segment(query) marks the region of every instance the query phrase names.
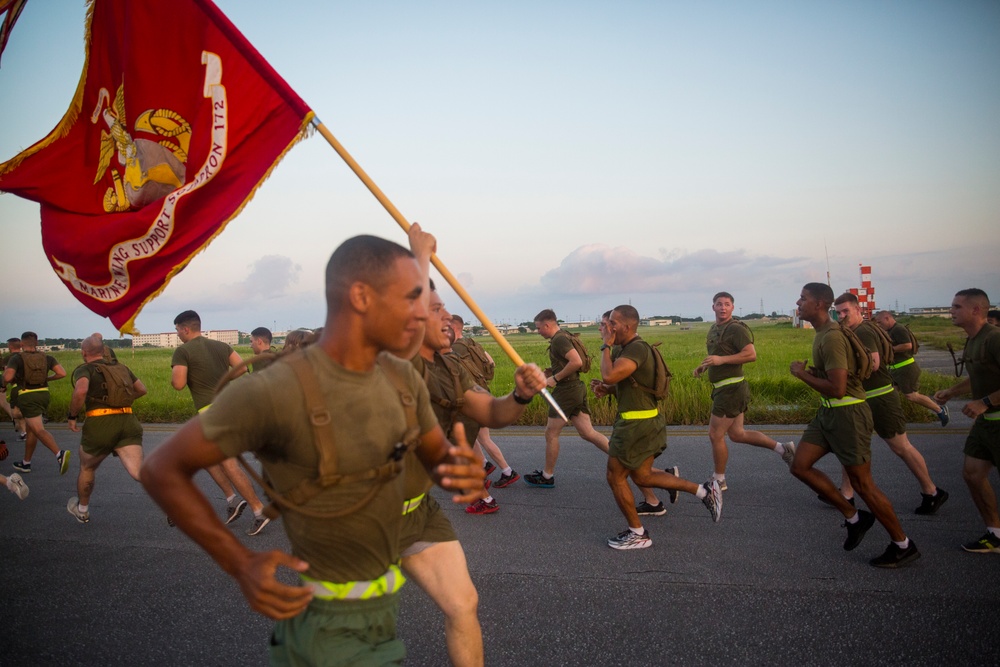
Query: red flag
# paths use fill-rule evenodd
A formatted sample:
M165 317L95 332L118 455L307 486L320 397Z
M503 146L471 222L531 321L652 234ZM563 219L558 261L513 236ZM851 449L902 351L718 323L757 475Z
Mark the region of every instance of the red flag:
M0 16L3 16L3 20L0 24L0 55L1 57L9 38L10 33L20 14L27 0L0 0Z
M305 136L314 114L210 0L176 0L172 2L135 2L127 0L94 0L88 11L87 60L73 103L59 125L44 139L0 166L0 189L41 203L42 242L53 269L82 304L111 320L122 333L133 333L135 317L199 251L205 248L243 208L286 151Z

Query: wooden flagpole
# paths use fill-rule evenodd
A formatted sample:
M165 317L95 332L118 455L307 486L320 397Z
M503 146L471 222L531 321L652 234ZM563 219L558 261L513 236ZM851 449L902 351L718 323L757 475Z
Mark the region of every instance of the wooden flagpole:
M503 351L518 368L525 363L523 359L493 324L465 289L435 254L431 254L431 262L440 274L470 309L480 322L488 331ZM411 225L367 174L319 119L314 116L312 124L354 172L404 231L408 233ZM569 421L565 414L552 397L547 388L541 390L545 399L560 415L565 421Z

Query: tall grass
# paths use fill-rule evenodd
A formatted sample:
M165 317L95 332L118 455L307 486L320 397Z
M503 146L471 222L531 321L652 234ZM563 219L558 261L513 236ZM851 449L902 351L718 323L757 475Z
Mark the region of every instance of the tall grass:
M812 419L818 404L818 395L788 373L789 363L809 358L814 334L811 330L795 329L788 324L752 323L758 360L743 367L751 389L752 402L746 416L748 423L805 423ZM706 354L705 339L710 323L700 323L686 327L643 327L638 333L650 343L661 342L661 350L673 374L670 392L663 409L669 424L707 424L711 408L711 387L706 378L694 379L692 372ZM195 413L188 389L177 392L170 385L172 349L142 348L119 351L119 357L146 385L149 393L132 406L139 419L147 423L172 423L185 421ZM491 389L495 395L504 395L513 389L514 366L491 338L478 338L498 363ZM513 334L507 338L526 362L533 362L544 368L548 366L547 341L536 334ZM71 392L70 377L51 384L50 420L65 421ZM923 342L953 336L956 328L943 318L928 318L939 321L914 326ZM590 394L589 406L594 424L608 425L614 422L616 407L613 400L599 400ZM590 378L599 378L599 336L595 328L580 330L581 337L594 358L593 367L582 379L589 385ZM536 398L527 408L519 423L527 425L543 425L547 419L548 406L542 398ZM921 375L920 391L928 395L955 382L953 378L926 372ZM71 377L73 369L83 361L78 350L53 353ZM931 413L904 400L903 406L908 422L932 421ZM248 347L236 347L237 351L247 359L252 355Z

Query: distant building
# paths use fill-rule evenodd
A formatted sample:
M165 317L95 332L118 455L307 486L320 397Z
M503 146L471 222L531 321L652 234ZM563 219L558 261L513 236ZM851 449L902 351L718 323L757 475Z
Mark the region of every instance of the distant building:
M585 320L587 321L571 322L560 322L559 324L560 328L564 328L568 329L575 328L582 328L586 327L595 326L593 321Z
M182 344L175 331L166 333L146 334L137 334L132 336L132 343L133 347L140 347L147 346L165 348L173 348L178 347ZM235 346L239 344L239 330L209 330L202 332L202 335L209 339L216 340Z
M640 326L669 326L674 324L673 320L669 318L664 318L662 319L646 319L640 320Z
M950 317L950 306L935 306L937 307L914 308L910 308L907 313L908 315L916 317Z

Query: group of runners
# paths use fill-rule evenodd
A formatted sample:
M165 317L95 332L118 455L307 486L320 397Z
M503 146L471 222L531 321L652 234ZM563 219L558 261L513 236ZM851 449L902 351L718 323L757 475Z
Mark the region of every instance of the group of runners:
M663 515L667 509L654 490L665 489L672 504L685 492L701 500L713 522L721 520L728 454L726 439L773 451L793 474L844 515L847 551L857 547L876 520L888 531L891 543L871 564L896 568L920 557L915 542L904 533L892 505L871 478L871 433L876 431L913 472L921 492L918 514L934 514L948 499L906 436L894 370L909 369L904 349L863 320L855 297L835 298L829 286L810 282L800 291L799 315L816 329L811 362L793 361L789 372L820 394L822 405L797 444L778 442L743 425L751 394L742 369L757 358L751 330L732 316L734 298L724 291L712 298L715 320L707 337L707 355L693 373L713 384L709 429L714 469L705 483L684 480L676 466L652 466L666 447L666 423L660 406L668 371L657 348L638 336L639 314L631 305L618 305L601 318L600 377L586 387L580 377L590 358L548 309L535 316L536 331L550 341L548 370L526 363L515 370L513 391L500 397L488 391L493 362L447 310L428 275L437 240L414 223L409 233L410 249L371 235L349 239L334 252L325 271L326 321L312 344L275 357L269 330L252 331L253 362L248 366L229 346L202 337L198 315L188 310L174 321L182 344L173 355L172 387L190 389L198 413L142 461L141 426L109 385L114 378L99 335L85 339L70 407L70 429L85 410L78 491L66 509L86 523L94 469L114 451L176 526L208 552L237 582L252 608L276 620L269 651L274 664L399 664L406 654L395 632L399 590L407 577L421 587L443 612L448 653L454 665L484 664L477 595L456 533L430 490L436 483L471 514L490 514L500 507L489 491L519 480L488 432L515 422L535 395L548 387L569 422L552 409L546 426L544 467L524 476L524 482L539 489L554 489L560 430L570 422L582 437L607 453L606 479L628 528L606 540L610 547L624 550L651 547L652 539L639 517ZM970 335L964 358L970 376L934 396L932 409L947 423L946 402L971 393L961 411L975 420L966 443L964 477L987 528L986 536L962 546L968 551L1000 554L1000 519L988 472L1000 463L1000 330L985 322L990 300L980 289L959 291L951 307L953 321ZM249 506L253 513L252 536L280 514L292 551L252 551L227 526ZM7 361L4 379L22 388L16 401L26 420L26 453L19 470L31 470L27 438L45 441L41 417L32 398L22 353ZM598 398L615 395L618 413L609 439L594 429L587 405L588 389ZM195 472L206 469L228 498L224 518L192 482ZM236 461L250 452L260 461L269 505L265 507ZM814 465L831 451L844 467L840 488ZM53 358L47 357L47 383L66 375ZM298 584L283 583L275 574L280 566L299 573ZM143 383L128 371L132 400L146 392ZM250 368L253 372L216 394L220 378L234 379ZM64 473L70 453L50 447ZM6 485L21 497L22 478ZM637 506L629 479L644 497ZM856 508L855 493L868 509Z

